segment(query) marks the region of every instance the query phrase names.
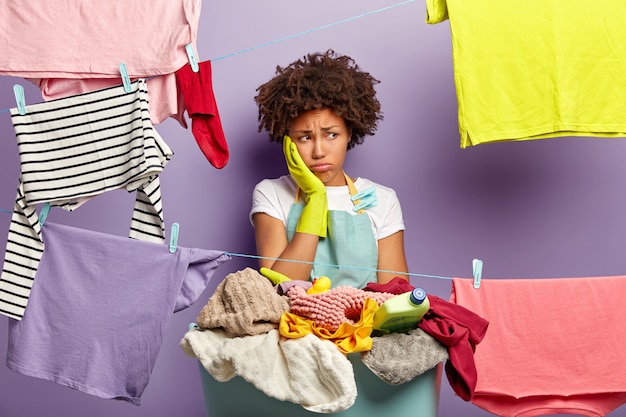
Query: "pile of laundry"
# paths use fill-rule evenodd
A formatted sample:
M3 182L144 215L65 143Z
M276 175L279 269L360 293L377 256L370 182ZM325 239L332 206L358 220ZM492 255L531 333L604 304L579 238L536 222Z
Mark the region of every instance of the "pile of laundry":
M352 406L356 399L357 391L352 364L346 354L360 352L362 362L376 375L386 382L395 385L405 383L447 360L446 373L452 385L459 394L472 392L476 379L472 356L475 344L481 341L488 323L464 308L430 295L431 308L418 327L406 333L395 333L372 337L373 314L384 301L414 288L400 277L384 285L372 283L362 289L345 286L335 287L319 293L306 293L313 283L301 281L288 281L275 285L253 268L246 268L226 276L198 315L197 322L186 333L180 343L182 350L190 357L197 358L208 373L222 383L239 375L271 398L295 403L310 411L322 413L332 413L342 411ZM462 330L450 333L454 328Z

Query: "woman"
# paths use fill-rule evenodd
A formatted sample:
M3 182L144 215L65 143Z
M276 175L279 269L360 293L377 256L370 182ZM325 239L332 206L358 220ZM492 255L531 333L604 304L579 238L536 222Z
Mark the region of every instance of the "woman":
M293 279L309 280L322 276L330 277L333 286L348 285L361 288L370 282L386 283L408 271L404 248L404 225L400 203L394 190L361 177L352 177L344 172L343 167L348 150L363 143L365 135L374 135L382 115L374 87L379 81L360 69L353 59L328 50L324 53L312 53L282 68L278 66L275 77L259 87L255 100L259 109L259 131L265 129L273 142L283 143L283 150L290 174L279 178L262 180L254 189L251 213L260 265Z

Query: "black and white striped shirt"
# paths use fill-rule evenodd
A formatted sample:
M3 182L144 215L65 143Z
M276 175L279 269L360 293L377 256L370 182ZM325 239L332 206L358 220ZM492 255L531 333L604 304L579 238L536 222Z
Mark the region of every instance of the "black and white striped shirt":
M121 188L137 192L129 237L160 243L164 240L164 225L158 176L174 154L151 124L148 106L148 93L145 80L140 79L132 83L132 92L127 93L121 85L26 107L26 114L20 115L16 108L10 110L18 145L20 164L20 179L8 236L4 263L0 283L0 313L19 320L23 316L44 247L35 206L45 202L72 211L88 200L102 193Z

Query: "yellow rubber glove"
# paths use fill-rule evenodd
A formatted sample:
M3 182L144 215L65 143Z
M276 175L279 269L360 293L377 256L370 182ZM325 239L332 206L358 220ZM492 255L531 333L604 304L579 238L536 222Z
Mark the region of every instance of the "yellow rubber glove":
M275 285L277 285L283 282L290 281L291 279L285 275L271 269L265 267L261 267L260 269L260 273L267 278Z
M289 171L291 175L301 190L306 194L305 203L301 216L296 227L297 232L312 234L322 237L326 237L327 233L328 217L328 209L326 189L322 182L306 165L299 154L296 146L288 135L283 138L283 149Z

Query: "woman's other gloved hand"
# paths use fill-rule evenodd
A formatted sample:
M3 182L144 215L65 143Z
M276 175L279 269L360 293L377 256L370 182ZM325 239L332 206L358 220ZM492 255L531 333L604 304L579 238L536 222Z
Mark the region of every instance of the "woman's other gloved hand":
M289 171L292 177L302 191L306 194L305 203L301 216L296 227L296 232L312 234L322 237L327 237L328 209L326 190L325 186L322 182L307 166L299 154L296 146L288 135L283 138L283 149Z
M265 267L261 267L259 271L264 276L270 280L274 285L278 285L282 283L287 281L291 281L291 278L290 278L285 275L271 269Z

